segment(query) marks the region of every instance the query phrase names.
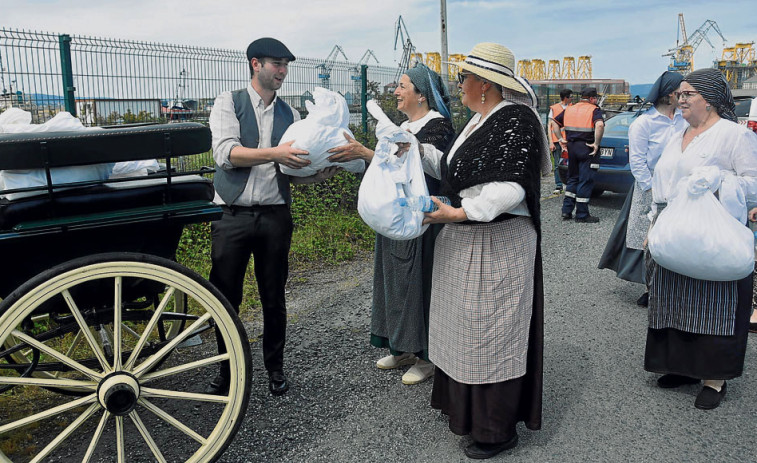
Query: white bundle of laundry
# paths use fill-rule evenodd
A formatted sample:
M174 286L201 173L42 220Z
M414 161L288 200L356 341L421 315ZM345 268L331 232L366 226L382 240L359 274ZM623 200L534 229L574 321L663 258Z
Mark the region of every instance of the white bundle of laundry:
M111 178L145 175L158 170L157 160L132 161L113 163L105 163L82 166L61 167L51 169L51 177L53 184L61 184L88 181L104 180ZM42 124L32 124L32 113L16 108L10 108L0 114L0 134L84 131L104 130L98 127L85 127L79 119L66 112L61 112ZM0 190L8 190L48 185L44 169L26 169L24 170L0 170ZM3 195L10 200L41 194L38 192L20 192Z
M391 239L406 240L415 238L423 234L429 225L422 225L425 213L400 206L398 199L416 196L428 196L428 191L422 166L417 141L413 135L397 127L383 112L375 101L371 100L367 106L372 116L377 119L376 134L378 141L373 158L360 185L358 196L358 211L364 222L377 232ZM410 147L403 155L397 156L398 147L396 143L409 143Z
M304 177L311 176L327 167L337 166L354 173L359 173L365 171L365 162L360 159L341 163L334 163L328 160L329 155L328 149L347 144L345 133L354 139L354 135L349 128L349 108L343 96L338 93L317 86L313 91L314 102L306 101L305 103L308 114L304 119L293 123L284 133L279 144L287 143L294 140L292 147L308 151L308 155L302 157L312 162L307 166L296 170L280 164L281 172L291 176Z

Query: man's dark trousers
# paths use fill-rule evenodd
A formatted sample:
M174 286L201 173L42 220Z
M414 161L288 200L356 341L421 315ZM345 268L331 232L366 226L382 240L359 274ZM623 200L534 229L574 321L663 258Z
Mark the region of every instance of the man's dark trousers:
M589 156L590 150L586 145L585 141L568 142L568 178L566 183L564 200L562 210L562 214L572 214L574 207L576 210L575 218L584 218L590 215L588 205L593 190L595 171L590 166L592 157Z
M280 205L243 207L223 207L224 214L221 220L215 221L211 224L213 264L209 280L224 294L237 312L242 301L244 279L250 255L254 258L255 274L263 312L263 347L264 365L267 371L282 370L286 330L285 286L288 276L288 260L293 228L292 218L288 205ZM226 352L224 342L218 337L219 353ZM222 375L229 372L227 361L222 368Z

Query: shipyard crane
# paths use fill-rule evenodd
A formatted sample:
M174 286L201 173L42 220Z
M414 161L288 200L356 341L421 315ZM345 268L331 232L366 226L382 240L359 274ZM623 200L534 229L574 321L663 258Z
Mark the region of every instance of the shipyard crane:
M379 65L379 60L371 49L367 49L365 53L363 55L358 62L358 66L359 65L367 64L371 57L373 58L377 65L378 63Z
M415 48L411 40L402 16L400 15L395 24L395 37L394 50L397 50L398 41L401 41L403 48L403 54L400 60L396 76L395 77L395 82L399 82L400 77L404 74L409 67L411 58L415 51Z
M344 57L345 61L349 61L341 46L337 44L333 48L323 63L316 66L319 71L318 78L321 79L321 85L323 88L330 89L329 85L330 75L333 64L339 56L340 53Z
M371 57L379 65L379 60L371 49L367 49L358 62L356 66L352 68L352 74L350 77L354 84L354 94L357 95L361 92L362 83L361 82L361 65L367 65Z
M721 32L716 22L708 19L693 33L687 37L683 12L678 14L678 29L677 34L676 47L668 50L669 51L661 56L671 56L671 62L667 70L678 72L685 75L692 71L694 66L693 59L694 53L704 39L714 50L714 46L707 36L707 33L711 30L715 30L725 43L726 39Z

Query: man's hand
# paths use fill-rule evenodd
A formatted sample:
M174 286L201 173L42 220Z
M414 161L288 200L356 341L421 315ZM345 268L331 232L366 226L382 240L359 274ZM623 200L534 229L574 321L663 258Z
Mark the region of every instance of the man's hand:
M289 142L281 144L273 149L274 155L272 161L273 161L286 166L290 168L297 169L307 166L311 163L309 160L300 158L299 156L308 155L308 151L303 150L291 147L295 141L293 140Z
M327 180L332 177L343 168L336 166L331 166L317 172L314 176L314 182L321 182Z
M347 162L358 159L361 159L367 162L371 161L373 157L373 151L368 149L354 138L350 137L348 133L344 132L344 136L348 143L328 150L328 152L333 154L327 158L329 161L338 163Z
M599 149L599 143L597 142L593 142L595 143L586 143L587 146L592 148L592 152L588 154L590 155L588 156L594 156L597 152Z

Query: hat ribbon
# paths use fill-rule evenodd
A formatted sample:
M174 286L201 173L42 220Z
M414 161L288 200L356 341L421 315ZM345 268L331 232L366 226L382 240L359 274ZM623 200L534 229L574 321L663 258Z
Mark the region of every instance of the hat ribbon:
M513 71L509 68L505 66L473 56L467 56L465 60L466 63L475 65L482 68L492 71L504 74L510 77L514 77Z

